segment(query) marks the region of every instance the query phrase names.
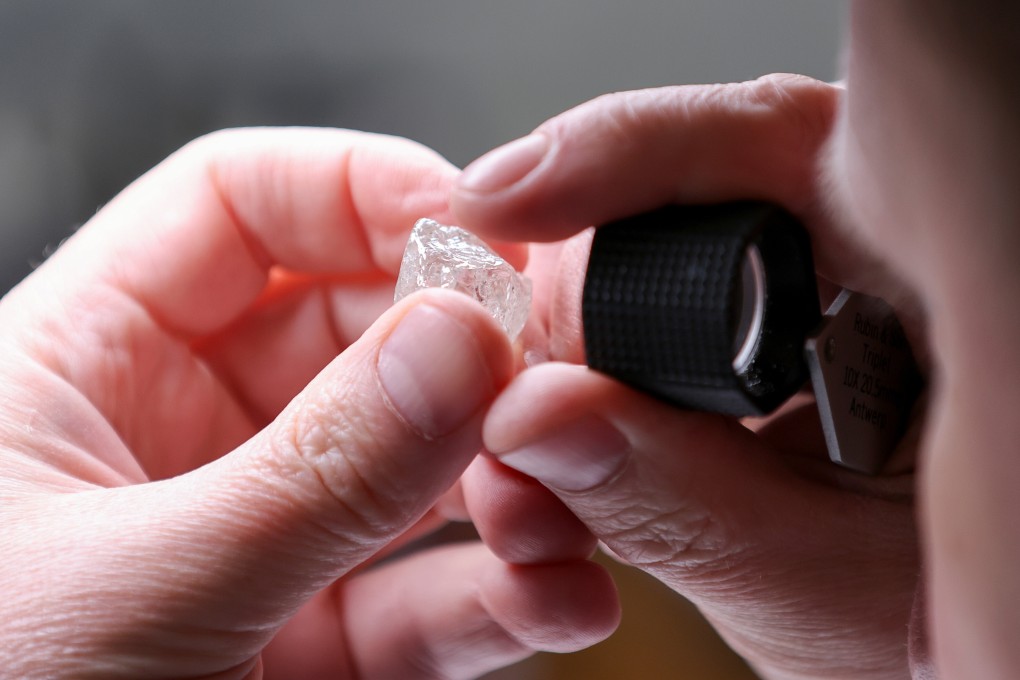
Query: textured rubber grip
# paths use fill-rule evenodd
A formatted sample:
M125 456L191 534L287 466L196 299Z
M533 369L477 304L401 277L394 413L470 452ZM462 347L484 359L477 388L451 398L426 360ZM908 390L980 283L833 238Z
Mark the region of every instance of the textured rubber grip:
M588 366L681 407L739 415L759 415L772 411L802 386L808 374L803 354L805 337L821 320L809 240L803 226L787 212L769 203L744 202L705 206L671 206L602 226L595 233L583 291L582 312ZM764 271L763 321L748 362L734 368L735 342L744 292L742 272L749 248L757 248Z

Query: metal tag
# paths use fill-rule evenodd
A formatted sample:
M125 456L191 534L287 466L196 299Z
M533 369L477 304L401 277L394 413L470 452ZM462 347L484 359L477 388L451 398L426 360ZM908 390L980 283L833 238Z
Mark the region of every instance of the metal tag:
M877 473L902 436L919 390L920 379L916 364L900 324L892 308L883 300L844 289L824 316L818 332L805 342L806 357L830 457L835 462L861 472Z

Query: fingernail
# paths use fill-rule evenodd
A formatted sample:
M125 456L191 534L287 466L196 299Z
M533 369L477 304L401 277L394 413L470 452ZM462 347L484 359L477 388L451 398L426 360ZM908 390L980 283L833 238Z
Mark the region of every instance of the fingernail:
M496 456L501 462L554 488L566 491L584 491L603 484L616 475L623 466L628 456L629 443L619 431L600 417L589 415L556 431L546 438Z
M549 140L544 134L532 134L509 143L492 151L470 164L463 172L458 184L462 190L478 193L491 193L507 188L521 180L537 167L549 148Z
M378 360L378 376L390 403L399 417L424 437L431 439L451 433L466 422L494 392L493 379L484 359L485 355L468 329L441 309L422 303L406 314L382 345Z

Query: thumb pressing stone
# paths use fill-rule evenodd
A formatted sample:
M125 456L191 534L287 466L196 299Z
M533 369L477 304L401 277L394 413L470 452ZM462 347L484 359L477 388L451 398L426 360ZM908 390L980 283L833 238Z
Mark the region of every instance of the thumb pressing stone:
M421 219L415 224L402 260L394 297L395 302L422 288L435 287L457 290L477 300L504 329L512 342L521 333L529 314L531 299L531 281L523 276L479 238L459 227L444 225L429 219Z

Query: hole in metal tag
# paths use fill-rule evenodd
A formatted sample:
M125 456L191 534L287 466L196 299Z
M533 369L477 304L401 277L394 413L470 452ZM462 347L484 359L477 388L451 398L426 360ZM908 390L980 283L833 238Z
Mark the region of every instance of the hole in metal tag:
M825 314L817 333L807 339L805 347L807 361L830 457L835 462L855 470L873 474L879 471L903 435L921 384L919 372L902 328L891 306L880 299L844 289Z

